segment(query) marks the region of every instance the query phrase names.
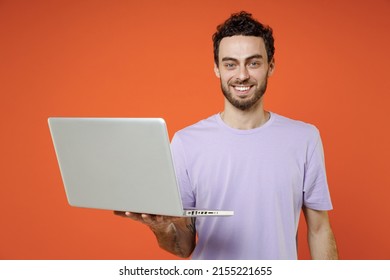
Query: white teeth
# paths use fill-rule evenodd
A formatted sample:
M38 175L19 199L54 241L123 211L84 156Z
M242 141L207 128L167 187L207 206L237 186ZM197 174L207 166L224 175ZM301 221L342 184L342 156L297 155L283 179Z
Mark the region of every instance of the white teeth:
M246 86L248 87L240 86L236 86L235 89L239 91L246 91L250 89L250 87Z

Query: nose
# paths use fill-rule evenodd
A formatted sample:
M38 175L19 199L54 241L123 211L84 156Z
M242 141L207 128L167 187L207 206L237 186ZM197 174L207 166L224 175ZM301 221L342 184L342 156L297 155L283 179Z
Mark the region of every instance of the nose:
M238 79L241 79L239 80L244 81L248 79L249 79L249 75L248 70L246 67L241 67L239 68Z

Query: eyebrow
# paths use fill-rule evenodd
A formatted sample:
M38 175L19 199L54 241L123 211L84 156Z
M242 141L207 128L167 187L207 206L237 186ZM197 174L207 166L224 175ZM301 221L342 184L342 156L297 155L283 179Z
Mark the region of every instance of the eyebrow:
M263 59L263 56L259 54L255 54L257 55L253 55L246 58L245 61L247 61L253 59ZM237 58L229 57L224 57L223 59L222 57L222 62L227 61L234 61L238 62L239 60Z

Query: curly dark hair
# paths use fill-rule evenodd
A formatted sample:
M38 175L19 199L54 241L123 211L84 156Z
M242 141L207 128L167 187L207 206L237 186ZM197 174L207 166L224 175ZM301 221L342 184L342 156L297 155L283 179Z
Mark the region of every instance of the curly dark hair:
M252 17L252 14L242 11L237 13L233 13L225 22L217 26L217 31L212 35L214 50L214 61L218 67L219 55L219 47L221 40L225 37L229 37L237 35L262 37L264 41L268 59L268 62L270 62L274 56L275 49L272 28L268 26L261 23Z

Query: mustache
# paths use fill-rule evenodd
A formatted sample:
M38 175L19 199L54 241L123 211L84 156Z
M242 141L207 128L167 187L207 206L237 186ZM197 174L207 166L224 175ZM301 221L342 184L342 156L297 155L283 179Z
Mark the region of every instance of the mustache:
M251 86L255 84L256 82L257 81L253 81L251 78L245 79L247 80L242 80L237 78L236 80L235 78L235 80L228 83L231 86L237 85L242 86Z
M232 86L252 86L256 84L254 82L244 81L234 81L230 83L227 85Z

